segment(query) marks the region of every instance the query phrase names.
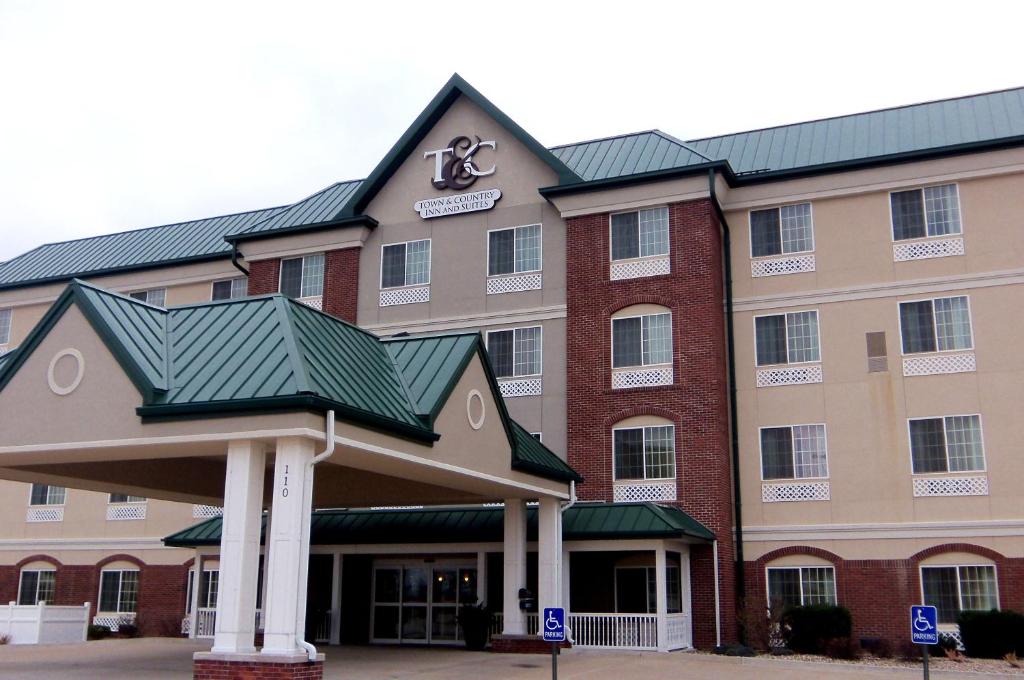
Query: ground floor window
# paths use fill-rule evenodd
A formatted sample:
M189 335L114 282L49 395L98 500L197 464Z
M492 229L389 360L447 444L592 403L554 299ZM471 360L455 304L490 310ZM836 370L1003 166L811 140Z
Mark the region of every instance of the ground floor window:
M52 570L22 570L20 579L18 601L18 605L35 605L40 602L53 603L55 594L55 584L56 572Z
M200 590L198 594L198 608L202 609L209 608L216 608L219 580L219 570L210 570L204 569ZM190 613L191 611L195 574L195 570L190 570L188 576L186 607L186 613ZM257 592L257 600L261 594L259 590ZM259 601L256 606L259 607Z
M925 604L937 607L938 623L949 624L956 623L957 615L963 610L978 610L985 611L999 608L995 567L991 565L973 565L971 566L941 566L921 568L922 595Z
M615 571L615 591L616 613L657 613L657 579L655 567L617 567ZM666 570L667 614L681 613L682 609L680 569L674 565L668 565Z
M824 604L833 605L837 603L834 567L790 567L768 568L767 573L769 607L780 607Z
M371 628L372 638L374 642L433 643L454 642L462 638L457 622L458 606L477 603L477 571L475 567L452 565L402 565L381 565L374 568L373 587L373 606Z
M138 570L103 570L101 574L99 601L99 611L104 612L134 613L136 611L138 594L139 574Z

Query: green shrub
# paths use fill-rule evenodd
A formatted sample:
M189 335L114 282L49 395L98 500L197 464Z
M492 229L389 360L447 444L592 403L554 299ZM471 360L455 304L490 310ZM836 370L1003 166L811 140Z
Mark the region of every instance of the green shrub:
M96 640L103 639L111 635L111 630L108 626L95 624L88 625L87 634L87 639L92 640Z
M957 619L966 655L970 657L983 658L1002 658L1008 653L1024 654L1024 614L1008 610L992 610L987 612L975 611L963 611Z
M787 647L799 653L822 654L830 640L850 638L852 629L852 618L847 608L830 605L790 606L782 615L782 631Z

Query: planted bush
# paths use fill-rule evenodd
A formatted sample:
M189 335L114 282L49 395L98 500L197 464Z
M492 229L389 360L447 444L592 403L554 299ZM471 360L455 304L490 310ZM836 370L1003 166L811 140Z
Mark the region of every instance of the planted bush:
M970 657L983 658L1002 658L1008 654L1024 655L1024 614L1009 610L993 610L987 611L962 611L957 620L966 655Z
M850 638L852 629L852 618L847 608L831 605L812 605L788 607L782 617L782 632L788 648L800 653L823 654L831 640Z
M95 624L88 625L87 634L87 639L92 640L96 640L103 639L111 635L111 630L108 626Z

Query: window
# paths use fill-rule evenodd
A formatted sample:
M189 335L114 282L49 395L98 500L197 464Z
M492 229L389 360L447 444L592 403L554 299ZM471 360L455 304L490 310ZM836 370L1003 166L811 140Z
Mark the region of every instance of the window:
M899 303L902 346L903 354L972 349L973 343L968 298L964 296L951 297Z
M488 332L487 339L488 354L496 377L505 378L542 375L542 330L540 326L530 327Z
M613 429L613 451L615 480L671 479L675 477L675 456L674 425Z
M55 580L56 574L55 570L22 570L21 575L18 596L18 605L36 605L40 602L53 603L55 595Z
M212 301L235 299L247 296L247 277L234 277L236 278L227 279L213 282L212 289Z
M655 567L615 567L615 591L616 613L657 613L657 584ZM668 614L680 613L682 609L680 574L680 567L669 563L666 567L666 602Z
M894 241L961 234L961 226L957 185L952 184L890 193L893 236Z
M818 322L817 311L804 311L777 315L755 317L756 362L758 366L764 365L815 362L820 361Z
M31 487L30 498L30 505L64 505L66 498L66 490L64 487L33 483Z
M494 276L538 271L542 270L541 249L541 224L490 231L488 247L488 276Z
M914 419L908 420L909 426L913 474L976 471L984 470L985 465L983 451L980 415L959 415L936 418Z
M12 310L9 308L5 309L0 309L0 345L7 345L10 340L10 336L12 321Z
M672 363L672 342L671 313L656 314L612 319L612 364L615 368Z
M139 496L134 496L117 493L111 493L109 496L109 503L133 503L146 502L147 498Z
M760 257L814 251L813 228L810 202L762 210L750 211L751 257Z
M321 296L323 291L324 257L321 253L281 260L280 279L280 292L292 298L301 298Z
M382 246L381 288L389 288L418 285L427 285L430 281L430 265L431 243L429 239L414 241Z
M617 260L667 255L669 246L669 223L667 206L633 212L613 214L611 218L611 260Z
M780 427L761 428L760 435L763 480L785 479L828 478L826 437L824 424L812 424Z
M781 607L823 604L832 605L837 603L836 594L834 567L827 567L791 567L767 569L768 597L770 607L782 606Z
M940 624L954 624L960 611L985 611L999 608L995 567L990 565L976 565L974 566L959 566L921 567L922 592L924 603L937 608L937 617Z
M217 605L217 596L219 584L219 570L210 570L204 569L201 581L201 586L198 596L198 606L200 609L209 608L215 608ZM187 586L186 613L191 613L192 591L195 579L195 570L189 570ZM258 590L257 597L262 594ZM261 586L261 582L257 585Z
M139 575L138 570L103 570L101 576L98 612L108 612L131 613L136 611Z
M163 307L165 304L166 289L162 288L153 289L130 292L128 297L156 306Z
M541 442L543 441L541 432L531 432L530 435L532 437L538 441Z

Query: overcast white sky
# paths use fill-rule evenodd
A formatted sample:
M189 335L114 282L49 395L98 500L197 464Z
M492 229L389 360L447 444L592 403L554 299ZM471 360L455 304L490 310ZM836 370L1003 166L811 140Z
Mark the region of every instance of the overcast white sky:
M455 70L544 144L552 145L657 127L684 139L1022 85L1021 33L1024 2L691 2L649 3L417 2L405 6L387 2L63 2L0 0L0 262L43 243L290 203L334 181L365 176Z

